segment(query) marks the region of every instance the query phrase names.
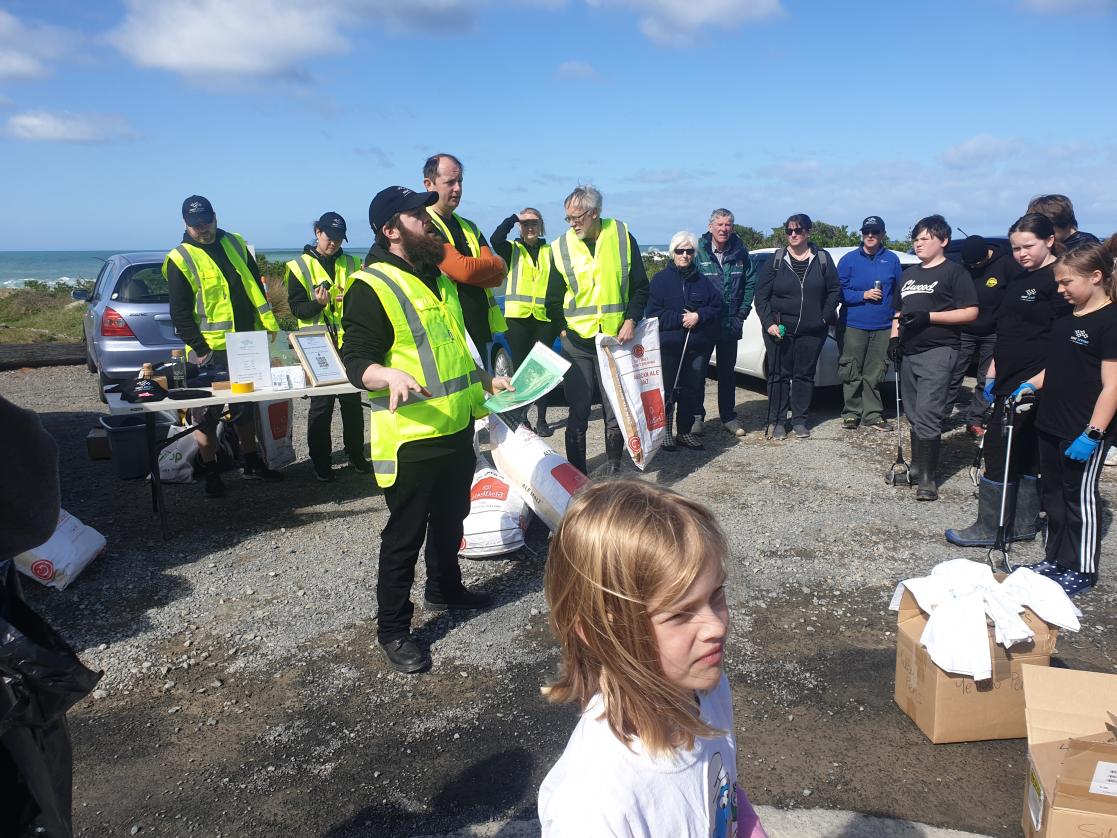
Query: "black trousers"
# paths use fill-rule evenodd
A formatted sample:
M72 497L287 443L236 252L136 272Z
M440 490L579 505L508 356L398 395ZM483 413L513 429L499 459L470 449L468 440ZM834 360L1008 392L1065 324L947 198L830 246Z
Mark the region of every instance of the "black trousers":
M425 541L426 593L433 600L459 592L462 585L458 554L463 536L463 522L470 510L470 492L475 464L475 454L472 447L443 456L414 463L399 462L395 484L383 490L390 517L382 534L377 581L378 641L386 642L408 634L414 609L410 597L419 552Z
M967 424L980 424L984 411L988 405L983 392L986 383L988 369L992 361L996 335L974 335L963 332L960 339L960 346L951 380L947 398L947 411L955 402L969 366L976 358L977 366L976 382L971 400L963 412Z
M572 364L564 376L564 388L569 407L569 415L567 429L567 433L585 433L587 427L595 393L595 388L600 395L604 416L606 431L618 431L619 425L601 385L596 350L585 351L573 345L568 338L563 338L562 343L563 354Z
M518 368L529 353L536 342L541 343L548 348L552 348L552 344L556 335L554 322L545 322L532 318L506 318L508 328L505 333L511 353L513 364ZM550 393L538 400L537 406L541 408L548 406Z
M1046 559L1067 569L1086 574L1097 574L1101 539L1101 520L1098 483L1109 441L1099 446L1086 462L1077 462L1066 457L1065 452L1071 441L1038 430L1039 457L1042 474L1041 487L1043 506L1047 514L1048 531L1046 549Z
M785 423L789 405L793 425L805 424L813 394L817 364L827 333L795 335L789 332L778 342L765 331L764 338L768 361L768 397L774 408L774 421L777 425Z
M340 405L343 428L343 437L345 452L351 458L363 458L367 456L365 452L366 440L361 394L355 393L337 395L311 396L308 413L307 436L310 459L316 464L329 465L332 453L332 442L331 427L335 398Z
M677 409L676 430L680 435L692 432L695 417L701 415L704 397L705 376L709 365L709 350L702 352L696 352L688 348L686 355L682 357L682 345L661 346L662 375L666 401L666 413L669 418L673 416L673 411ZM677 404L674 398L674 383L678 375L679 387Z
M1008 482L1015 482L1020 474L1034 476L1038 474L1039 460L1038 438L1035 426L1037 405L1033 404L1029 411L1015 414L1011 456L1008 473ZM983 444L983 454L985 462L985 478L1002 483L1005 478L1005 460L1007 444L1007 437L1004 432L1004 403L1007 397L995 397L993 407Z

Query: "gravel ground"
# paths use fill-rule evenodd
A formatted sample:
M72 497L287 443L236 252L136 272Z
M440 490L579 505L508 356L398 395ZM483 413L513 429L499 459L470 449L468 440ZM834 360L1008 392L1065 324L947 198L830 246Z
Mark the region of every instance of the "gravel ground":
M224 501L204 501L200 484L166 486L171 540L162 541L144 482L115 480L110 462L88 460L82 439L103 412L83 366L0 372L0 394L38 413L61 447L64 508L107 535L110 548L63 593L26 583L28 598L104 677L94 696L74 709L76 834L399 836L448 832L479 822L530 819L539 782L560 752L575 718L572 708L546 706L537 692L557 663L541 591L547 532L537 521L528 532L528 548L507 559L462 562L466 582L495 594L497 608L463 617L416 611L416 634L433 648L434 670L418 678L395 674L375 646L375 569L378 540L388 511L370 479L343 470L334 485L315 482L305 453L305 402L295 403L295 462L282 484L266 485L229 477ZM642 478L672 486L712 507L729 535L733 644L727 663L736 703L742 781L756 802L791 810L809 806L860 811L996 835L1017 835L1025 749L1022 741L931 746L891 701L895 618L886 607L895 584L957 554L983 560L984 552L952 550L941 538L944 527L970 524L975 506L965 471L973 450L960 425L947 436L941 502L916 504L912 490L889 488L882 478L895 453L895 436L839 429L839 394L818 392L811 440L762 441L765 400L753 384L737 390L748 437L738 441L708 422L705 452L660 453ZM1070 667L1115 672L1117 641L1114 588L1104 585L1082 599L1084 631L1060 638L1059 659ZM595 420L589 445L591 469L603 459L601 423ZM1038 543L1017 549L1021 561L1039 558ZM1113 567L1113 546L1106 542L1101 564ZM1104 475L1103 498L1113 494L1114 477ZM551 442L561 452L561 427ZM716 413L709 384L707 410ZM340 452L340 418L333 427Z

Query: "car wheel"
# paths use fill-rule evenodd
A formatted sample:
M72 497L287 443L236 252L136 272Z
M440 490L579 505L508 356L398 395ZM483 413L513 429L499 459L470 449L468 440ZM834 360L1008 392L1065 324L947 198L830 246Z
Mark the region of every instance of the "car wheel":
M83 326L82 341L85 348L85 354L87 370L91 373L97 373L97 368L89 352L89 343Z
M492 368L494 376L499 376L512 377L514 370L512 360L508 352L503 347L497 346L493 353L492 360Z

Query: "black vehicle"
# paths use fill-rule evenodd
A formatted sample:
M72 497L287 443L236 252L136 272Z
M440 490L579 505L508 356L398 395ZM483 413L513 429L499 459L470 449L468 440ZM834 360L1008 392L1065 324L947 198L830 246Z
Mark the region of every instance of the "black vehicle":
M948 259L958 264L962 264L960 253L967 236L960 236L953 238L948 242L945 254ZM1011 245L1007 236L983 236L989 244L1000 246L1002 254L1011 255Z

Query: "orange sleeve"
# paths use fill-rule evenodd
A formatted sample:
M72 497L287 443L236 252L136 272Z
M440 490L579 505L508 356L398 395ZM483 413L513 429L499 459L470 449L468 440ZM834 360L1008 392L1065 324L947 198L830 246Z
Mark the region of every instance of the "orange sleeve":
M487 247L482 247L479 257L465 257L447 242L444 246L443 259L440 264L441 270L452 279L463 284L483 288L496 288L504 281L507 271L504 261Z

